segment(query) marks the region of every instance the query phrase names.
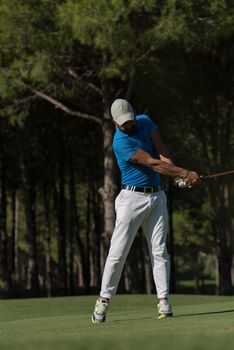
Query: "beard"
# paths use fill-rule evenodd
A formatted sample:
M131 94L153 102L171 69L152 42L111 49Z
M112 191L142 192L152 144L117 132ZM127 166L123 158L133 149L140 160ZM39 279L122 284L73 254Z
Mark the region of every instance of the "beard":
M129 127L124 130L123 132L127 134L128 135L132 135L136 133L137 129L136 125L133 125Z

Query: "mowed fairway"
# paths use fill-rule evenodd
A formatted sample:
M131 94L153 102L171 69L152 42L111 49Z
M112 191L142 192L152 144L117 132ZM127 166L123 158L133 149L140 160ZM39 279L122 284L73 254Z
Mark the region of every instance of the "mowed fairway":
M214 350L219 349L233 349L234 339L234 297L173 295L170 300L173 306L174 318L158 320L156 316L155 297L151 295L121 295L115 297L112 302L106 324L97 325L91 324L91 315L96 297L92 296L84 296L44 299L0 300L0 349L32 350L41 349L47 350L74 349L124 349L140 349L144 350L151 349L175 350L198 349Z

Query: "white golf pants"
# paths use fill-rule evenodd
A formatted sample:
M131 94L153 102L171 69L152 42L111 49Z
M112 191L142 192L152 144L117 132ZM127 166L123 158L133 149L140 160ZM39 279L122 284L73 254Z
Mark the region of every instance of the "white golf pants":
M146 237L152 266L154 280L158 298L167 297L169 292L169 284L170 262L166 246L168 213L167 212L167 200L165 192L161 191L149 194L122 189L115 201L116 219L115 228L112 236L111 243L103 274L100 296L110 298L116 294L117 287L120 279L124 264L134 239L139 228L142 225L144 233Z

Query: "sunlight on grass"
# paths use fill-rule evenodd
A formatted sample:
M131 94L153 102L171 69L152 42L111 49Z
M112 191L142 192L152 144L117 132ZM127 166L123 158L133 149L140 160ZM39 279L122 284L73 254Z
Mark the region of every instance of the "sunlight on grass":
M171 296L171 302L173 306L174 317L163 320L158 320L156 310L156 298L151 295L121 295L114 298L108 313L107 323L100 325L91 324L91 316L95 300L94 296L84 296L61 298L13 300L0 301L1 320L0 325L0 346L1 350L15 349L20 350L46 349L55 350L66 349L70 350L77 349L128 349L134 347L134 349L153 349L160 346L166 350L175 349L218 349L225 340L225 350L232 347L234 339L234 297L177 295Z

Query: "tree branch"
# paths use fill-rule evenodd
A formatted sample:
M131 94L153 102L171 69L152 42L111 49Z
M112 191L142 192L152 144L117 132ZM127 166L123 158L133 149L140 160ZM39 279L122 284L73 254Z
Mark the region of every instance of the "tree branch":
M77 111L72 110L66 106L66 105L50 96L43 92L38 90L30 85L29 85L18 79L14 80L20 85L32 92L37 96L47 101L52 104L57 108L62 110L67 114L78 117L84 119L93 121L99 124L100 125L102 125L102 121L100 117L99 119L97 116L84 113ZM10 75L9 71L5 69L1 68L0 67L0 71L4 76L9 77Z
M131 69L130 73L130 77L128 86L126 94L126 96L125 96L127 100L130 100L134 90L135 84L135 76L136 70L134 65Z
M122 92L123 92L124 88L120 88L116 93L114 97L114 99L118 98Z
M101 96L103 95L101 89L94 84L93 83L85 82L76 72L73 68L69 67L68 70L68 72L72 77L86 85L97 93Z
M154 46L151 46L145 53L138 57L137 57L135 61L136 61L136 63L140 62L141 61L149 55L155 48Z
M102 124L102 120L99 118L93 115L88 114L77 111L72 110L65 105L61 102L42 92L36 89L29 85L28 85L21 81L18 81L19 85L20 84L34 93L39 97L47 101L55 106L55 108L57 108L62 110L66 113L70 115L82 118L82 119L91 120L99 124L100 125Z
M127 90L125 97L128 101L130 99L133 93L135 85L136 67L135 68L136 63L138 63L148 56L154 49L154 48L152 45L145 53L138 57L133 59L132 62L132 66L131 66L129 82Z

